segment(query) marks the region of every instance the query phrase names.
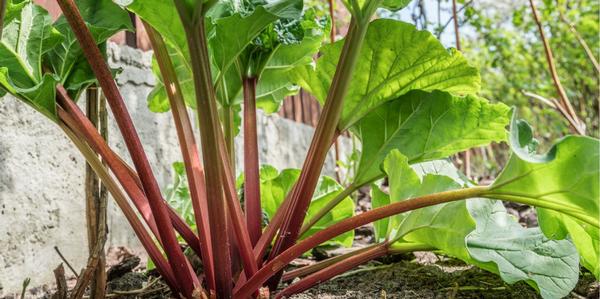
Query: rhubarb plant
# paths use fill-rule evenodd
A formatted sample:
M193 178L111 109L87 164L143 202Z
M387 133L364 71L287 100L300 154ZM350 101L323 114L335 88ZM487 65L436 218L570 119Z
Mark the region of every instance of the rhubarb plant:
M325 44L330 22L299 0L251 0L247 1L155 0L56 0L64 14L53 23L46 11L30 1L8 0L2 23L0 46L0 91L22 100L62 129L110 191L158 271L176 298L244 298L271 295L280 298L297 293L378 257L421 250L434 250L496 274L508 283L525 281L547 298L566 297L577 283L580 264L599 278L599 140L583 136L564 136L545 155L536 152L533 130L503 103L494 104L479 96L480 81L478 72L458 50L444 48L432 35L403 22L375 18L379 9L400 10L410 3L406 0L344 0L351 19L345 38ZM153 70L159 82L147 99L152 112L171 112L184 161L175 165L175 182L162 195L129 113L105 58L105 41L118 31L131 29L128 10L141 18L155 53ZM260 163L256 112L258 108L270 113L277 111L283 98L303 88L317 97L323 108L302 168L278 170ZM479 185L469 180L444 159L470 148L496 142L507 142L512 156L492 184ZM131 166L108 145L74 102L90 83L101 87L133 162ZM321 173L328 152L335 139L346 131L360 140L358 165L350 183L345 187ZM354 229L373 222L375 230L375 244L305 267L288 271L287 264L318 246L352 246ZM508 215L501 201L535 206L540 227L524 229ZM363 186L371 186L372 208L355 216L352 194ZM244 133L244 165L235 166L233 137L242 129ZM194 269L189 258L191 251L203 261L201 269ZM199 137L193 127L188 108L197 114ZM236 185L235 173L243 172L243 179ZM387 192L381 188L384 177L389 184ZM281 280L293 282L282 288ZM183 254L181 243L190 251Z

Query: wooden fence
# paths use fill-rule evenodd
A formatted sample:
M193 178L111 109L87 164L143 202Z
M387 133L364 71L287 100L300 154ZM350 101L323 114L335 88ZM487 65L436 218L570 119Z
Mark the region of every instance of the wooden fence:
M301 90L297 95L286 98L278 114L282 117L309 125L316 126L321 110L320 104L312 96L306 92ZM109 39L118 44L126 45L143 50L151 50L151 46L148 38L143 26L138 18L131 14L133 24L135 24L136 32L122 32ZM61 12L55 0L33 0L38 4L46 8L54 19L58 18Z

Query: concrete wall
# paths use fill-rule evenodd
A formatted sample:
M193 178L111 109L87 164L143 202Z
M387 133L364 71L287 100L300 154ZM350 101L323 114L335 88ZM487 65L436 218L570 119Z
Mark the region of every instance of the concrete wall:
M0 101L0 297L20 291L22 282L27 276L32 279L31 286L39 286L53 281L52 271L61 261L53 249L56 245L77 270L84 266L87 256L84 211L84 160L63 134L59 128L26 105L9 96ZM113 67L122 67L123 71L117 80L135 123L159 183L163 188L171 182L170 169L172 162L182 161L170 113L156 114L149 112L146 106L146 97L155 81L150 71L151 53L111 44L109 48L109 61ZM313 128L276 117L259 114L259 128L260 160L278 168L301 167L313 132ZM140 246L122 214L111 200L109 210L109 246L125 246L136 249ZM124 158L129 159L117 129L114 125L110 130L110 143ZM334 165L333 153L330 153L325 169L325 173L332 174ZM242 147L237 146L237 165L241 165ZM342 152L348 152L349 142L342 142Z

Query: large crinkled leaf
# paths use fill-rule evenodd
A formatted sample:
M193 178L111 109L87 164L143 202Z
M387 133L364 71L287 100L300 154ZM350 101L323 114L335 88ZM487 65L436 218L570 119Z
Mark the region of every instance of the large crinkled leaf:
M600 143L597 139L581 136L568 136L562 139L544 155L530 153L531 132L526 123L513 120L511 143L513 153L506 166L487 193L489 197L509 200L514 199L537 206L538 221L544 234L551 239L564 239L568 234L576 246L582 258L582 264L598 277L600 273L599 243L600 239L598 225L600 200L599 189L599 151Z
M300 174L300 170L296 169L285 169L280 172L271 166L266 165L261 168L260 174L261 184L261 200L262 208L269 219L271 219L297 180ZM340 192L344 189L333 179L328 177L321 177L307 213L306 219L311 219L314 214L324 206ZM309 230L303 235L303 239L335 223L353 216L354 212L354 201L349 197L343 200L338 206L327 214ZM335 244L347 247L351 247L354 236L354 231L349 231L325 243L333 245Z
M450 255L499 275L508 283L524 281L539 289L542 295L547 298L558 298L566 296L574 287L578 278L578 259L572 243L568 240L552 241L545 237L538 228L527 229L520 226L506 211L501 203L485 199L469 199L423 208L409 212L396 230L389 230L388 239L400 239L392 247L407 242L428 245ZM417 188L406 186L402 177L393 168L411 171L406 161L398 151L392 151L384 164L384 169L388 172L390 187L390 196L409 193L413 197L456 189L469 182L464 181L449 167L433 167L435 173L426 173L432 167L415 167L422 172L422 181ZM437 169L448 172L453 178L437 174Z
M252 41L271 23L281 18L290 19L295 19L300 17L303 6L303 1L299 0L272 0L263 5L258 5L250 15L244 16L239 12L227 17L220 18L213 20L215 33L210 40L210 44L216 67L220 70L226 70L237 58Z
M493 263L491 271L498 273L504 281L511 284L523 280L538 288L543 298L562 298L567 296L576 285L579 277L579 257L576 249L569 240L550 240L543 234L539 228L524 228L507 213L501 202L482 199L467 200L467 207L476 222L476 229L467 236L466 241L467 248L472 258L477 261L480 267L487 268L483 263L489 262Z
M30 1L25 1L18 4L9 3L4 20L4 25L2 38L3 52L0 56L2 60L1 66L9 68L9 73L22 71L22 69L28 72L19 76L11 74L14 83L24 85L31 82L26 79L21 82L22 76L27 77L36 82L41 81L42 73L42 55L52 49L62 38L60 34L52 25L51 19L48 13L41 7L34 4ZM21 63L21 68L11 65L15 63Z
M4 22L3 34L0 44L0 88L24 101L51 119L56 119L56 112L54 94L54 87L56 80L52 75L43 75L42 66L42 56L49 51L60 42L62 38L60 34L52 25L51 19L47 11L29 1L14 4L9 0Z
M289 75L294 69L308 65L312 63L312 57L318 52L323 40L323 37L328 30L327 25L322 23L315 14L313 10L309 10L305 12L301 25L304 30L304 36L299 42L279 45L273 52L261 73L257 87L256 93L257 107L262 109L268 114L278 111L283 100L287 96L298 93L299 88L291 82Z
M396 149L406 156L411 164L431 160L444 158L461 151L473 147L506 140L507 135L505 128L509 123L510 109L502 103L491 104L486 100L474 95L469 95L462 97L439 91L428 92L420 91L412 91L394 100L384 104L365 116L353 129L362 142L362 151L358 168L354 181L358 185L362 185L384 175L379 166L391 150Z
M327 19L317 17L313 9L305 11L301 19L279 19L262 31L258 37L252 41L238 57L233 65L226 70L222 84L217 84L217 95L222 105L237 105L243 103L242 79L245 75L258 77L258 83L256 89L256 95L257 107L263 109L267 114L277 111L285 96L295 94L299 89L289 78L288 74L296 68L312 63L312 58L318 51L329 24Z
M75 96L88 85L95 81L95 77L84 56L77 39L64 16L61 16L54 24L55 28L64 36L63 42L58 46L53 48L48 54L48 62L54 73L59 76L62 84ZM98 45L103 43L109 38L121 30L133 30L131 20L127 12L122 9L111 0L77 0L76 3L91 33Z
M388 19L380 19L372 22L368 29L363 46L344 101L344 108L338 126L340 130L345 130L357 122L368 113L387 101L395 99L411 90L417 89L431 91L436 89L460 94L476 93L479 89L480 79L477 69L470 66L458 51L445 49L439 41L428 31L418 31L413 25ZM323 104L336 69L344 40L322 47L322 56L317 60L316 69L309 67L300 68L294 73L293 80L309 91Z
M224 106L238 105L242 85L241 78L245 73L245 65L241 62L240 57L251 43L260 36L262 32L274 22L283 18L298 18L302 10L302 0L278 0L268 1L243 2L249 7L237 7L232 3L219 3L208 15L206 25L215 86L219 102ZM193 108L195 104L195 94L193 86L191 66L183 29L175 11L171 8L166 10L165 15L156 14L152 6L141 1L120 1L129 9L137 13L163 35L169 44L168 49L184 94L184 98L187 104ZM276 77L284 73L270 73L265 75L270 80L263 84L259 83L257 89L258 107L265 107L270 113L283 97L298 90L289 84L282 84L282 77ZM150 110L157 112L164 112L168 110L168 102L163 84L159 82L148 98ZM177 22L163 19L174 15ZM291 51L299 51L306 50L307 46L296 49L292 48ZM291 54L283 50L280 58ZM160 79L160 73L155 71L156 76ZM297 63L288 61L287 64ZM276 65L270 68L275 69ZM311 54L316 52L316 48Z
M372 208L376 208L399 201L435 191L443 191L458 188L455 182L465 181L466 179L453 164L445 160L438 160L410 165L406 157L402 155L390 155L384 163L384 168L388 169L389 173L395 173L389 177L392 177L396 180L393 184L394 188L390 188L390 193L394 194L392 197L384 192L375 184L371 184L371 200ZM389 218L395 218L393 222L397 229L405 218L407 214L399 214L392 217L379 220L374 223L375 236L376 240L380 242L393 236L389 233L397 234L398 232L388 231ZM402 182L402 188L399 187L400 181Z

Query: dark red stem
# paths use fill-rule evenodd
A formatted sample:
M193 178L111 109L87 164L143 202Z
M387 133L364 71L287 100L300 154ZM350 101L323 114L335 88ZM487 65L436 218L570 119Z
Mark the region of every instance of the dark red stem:
M341 221L325 229L318 232L284 251L266 264L252 277L244 284L235 290L235 298L245 298L261 287L261 285L274 275L275 275L294 259L322 243L348 231L383 218L408 211L448 202L482 196L488 187L472 187L472 188L456 190L427 195L395 203L381 207Z
M260 189L259 166L256 109L256 89L257 79L254 77L243 79L244 103L244 179L244 199L245 205L246 221L251 240L253 247L257 243L261 235L262 227L262 212L260 198Z
M289 281L294 279L297 277L303 277L314 273L351 257L371 249L380 244L373 244L375 245L368 246L358 249L352 251L344 254L332 257L311 265L305 266L300 268L285 272L282 277L282 281Z
M171 289L177 291L179 288L177 281L168 263L156 245L151 235L146 230L145 226L142 224L134 210L129 205L125 197L117 191L117 193L111 192L115 201L123 213L133 229L136 235L155 264L157 269L166 281ZM82 142L78 140L82 132L78 132L78 128L70 126L74 121L71 119L67 120L69 115L59 107L58 114L62 122L61 126L77 146L83 146ZM118 186L111 186L111 180L106 177L95 169L102 181L111 190L118 190ZM103 174L108 176L108 172Z
M212 250L210 228L208 213L208 205L203 167L201 163L191 123L187 111L177 76L164 41L158 32L151 26L145 22L143 23L150 40L163 78L163 82L167 93L176 128L187 176L192 204L200 241L201 253L207 284L210 290L215 290L213 255Z
M258 264L254 257L253 250L247 227L244 221L244 215L237 197L237 191L235 185L234 178L229 160L227 158L227 152L224 137L221 133L219 136L219 144L220 156L224 158L222 160L223 179L224 191L232 227L236 238L238 250L241 257L244 268L244 273L249 277L258 271Z
M228 158L219 153L219 133L223 134L218 118L216 98L212 80L205 28L204 24L205 20L202 14L192 16L188 2L183 0L173 0L184 27L190 55L199 122L203 160L206 174L205 178L207 190L207 195L211 197L208 203L208 210L212 240L213 258L215 267L219 267L215 272L215 290L219 298L230 298L232 293L232 274L228 225L227 204L224 198L223 173L221 161ZM203 9L201 0L193 7L198 10Z
M118 155L111 150L102 137L93 127L79 108L70 98L65 89L61 86L57 86L57 100L59 104L63 109L58 110L59 117L71 127L75 129L75 133L79 135L81 139L85 140L94 151L99 154L106 163L122 186L140 213L155 236L160 241L160 237L147 199L141 188L141 183L134 170L122 161ZM198 239L184 221L171 209L168 209L172 224L194 251L199 255L200 251L199 243Z
M157 183L152 171L133 123L107 64L102 54L85 23L76 5L73 0L58 0L57 2L83 50L84 54L105 94L134 164L139 176L151 207L163 245L175 275L181 284L183 294L189 297L200 284L194 274L190 273L186 259L179 247L170 219L168 209L164 203Z
M272 259L280 253L296 243L298 236L315 189L319 179L319 175L326 158L329 148L336 133L338 124L343 108L343 101L358 58L367 28L367 24L360 24L353 18L340 56L336 70L325 104L312 140L298 180L291 193L289 206L284 211L280 232L268 259ZM269 289L274 290L278 284L281 273L269 281Z
M357 254L325 268L302 279L298 282L291 285L279 292L275 298L283 298L308 289L318 284L326 281L334 277L358 266L372 260L383 256L388 253L388 243L381 243L363 252Z

